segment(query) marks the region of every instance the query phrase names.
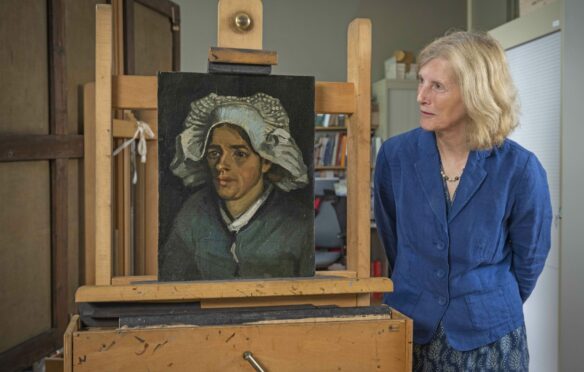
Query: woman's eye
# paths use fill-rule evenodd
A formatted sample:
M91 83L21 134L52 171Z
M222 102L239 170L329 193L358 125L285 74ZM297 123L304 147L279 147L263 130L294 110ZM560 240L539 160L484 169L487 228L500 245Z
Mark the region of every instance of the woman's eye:
M216 150L209 150L207 153L207 157L210 159L218 159L220 156L220 152Z
M240 150L236 150L234 153L234 157L241 158L245 158L249 155L245 152Z
M439 83L434 83L434 89L439 90L443 90L444 88L443 84Z

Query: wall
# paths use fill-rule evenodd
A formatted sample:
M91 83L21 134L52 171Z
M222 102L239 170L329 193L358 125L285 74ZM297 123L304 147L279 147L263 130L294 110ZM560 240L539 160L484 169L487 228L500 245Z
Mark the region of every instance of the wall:
M431 2L422 0L401 1L397 0L298 0L293 2L284 0L265 0L263 4L264 10L264 49L278 51L280 64L274 68L274 74L313 75L320 81L346 81L346 61L347 27L351 20L357 17L371 18L373 26L372 82L383 78L383 61L392 55L394 49L405 49L417 52L427 43L452 28L466 29L466 0L436 0ZM174 0L181 8L181 65L183 71L206 72L208 47L216 45L217 13L217 0L198 1Z
M584 154L582 143L584 136L584 125L582 125L582 103L584 99L584 74L581 69L584 64L584 25L581 21L584 16L584 3L580 0L564 0L564 19L563 34L564 38L562 106L563 119L562 138L562 196L561 266L560 281L560 371L582 371L582 336L584 332L584 297L583 293L584 273L582 266L584 262L584 232L583 225L584 198L582 194L584 187L584 177L582 161Z

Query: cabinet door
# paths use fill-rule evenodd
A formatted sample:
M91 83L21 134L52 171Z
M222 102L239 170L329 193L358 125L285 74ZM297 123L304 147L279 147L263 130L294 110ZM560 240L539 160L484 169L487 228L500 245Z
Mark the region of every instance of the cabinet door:
M380 124L376 134L384 140L388 138L415 128L419 125L419 112L418 105L416 101L417 87L417 81L413 80L395 80L385 79L374 83L373 91L379 105Z

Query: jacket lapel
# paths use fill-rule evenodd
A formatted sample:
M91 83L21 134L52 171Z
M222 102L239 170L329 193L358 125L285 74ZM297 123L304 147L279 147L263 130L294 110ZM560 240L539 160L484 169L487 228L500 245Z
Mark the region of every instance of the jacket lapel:
M436 217L445 228L446 226L446 210L444 189L442 183L439 171L440 167L440 162L434 135L433 133L421 130L418 140L418 152L420 156L415 165L416 174L420 183L427 201Z
M457 216L470 200L477 191L483 182L487 174L486 170L484 168L484 158L488 156L491 151L472 151L469 155L469 157L461 178L460 183L457 189L453 204L448 217L448 221L449 223Z

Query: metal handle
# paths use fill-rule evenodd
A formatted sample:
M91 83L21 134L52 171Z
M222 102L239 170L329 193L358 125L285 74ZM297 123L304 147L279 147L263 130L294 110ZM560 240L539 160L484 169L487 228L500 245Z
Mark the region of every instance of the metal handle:
M249 362L250 365L258 372L266 372L256 359L254 358L252 353L249 351L247 351L243 353L243 359Z

